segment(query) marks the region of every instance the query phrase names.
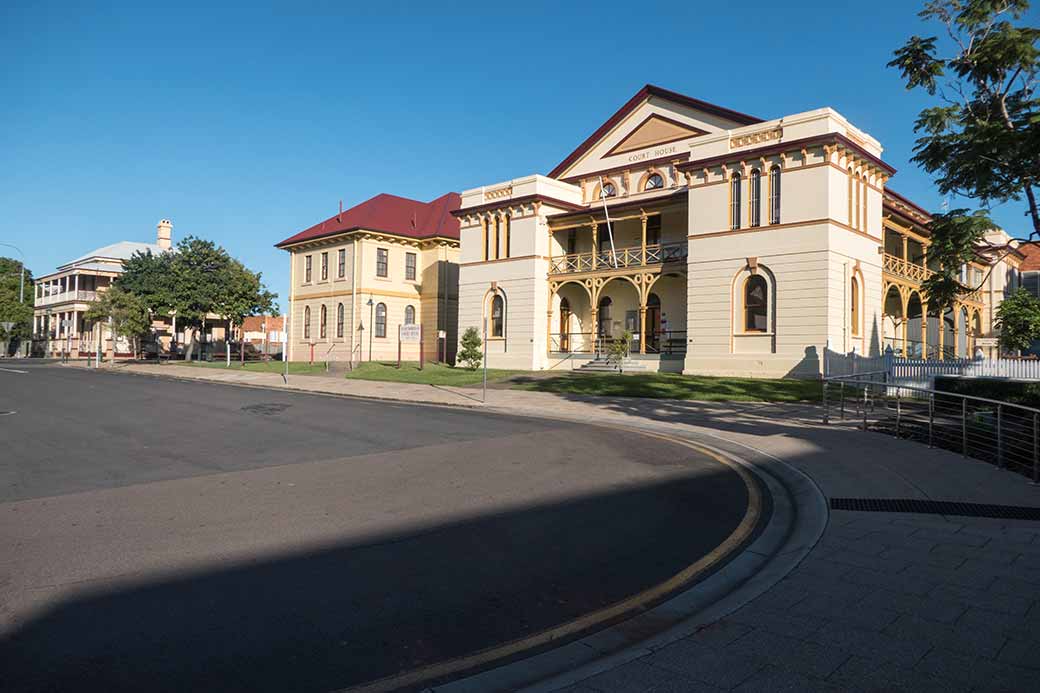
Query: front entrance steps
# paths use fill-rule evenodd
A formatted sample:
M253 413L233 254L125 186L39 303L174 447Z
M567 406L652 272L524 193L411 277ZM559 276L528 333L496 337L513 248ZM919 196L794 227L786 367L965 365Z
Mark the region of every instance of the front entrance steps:
M656 363L649 363L645 360L638 360L628 357L624 359L618 364L612 363L604 356L599 356L594 359L584 364L574 371L578 373L599 373L608 372L612 373L620 371L623 372L656 372L659 370Z

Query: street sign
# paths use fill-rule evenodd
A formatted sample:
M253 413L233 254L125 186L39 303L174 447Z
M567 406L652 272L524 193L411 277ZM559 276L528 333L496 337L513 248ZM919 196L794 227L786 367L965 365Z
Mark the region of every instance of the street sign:
M421 336L421 329L419 324L406 324L400 326L400 338L403 343L416 343L420 342Z
M979 337L975 339L975 345L979 347L995 347L999 346L999 338L990 337L990 338Z

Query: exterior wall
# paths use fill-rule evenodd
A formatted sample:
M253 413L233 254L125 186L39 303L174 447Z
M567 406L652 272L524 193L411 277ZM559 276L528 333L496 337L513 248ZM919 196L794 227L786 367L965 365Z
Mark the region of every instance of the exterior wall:
M290 248L293 289L290 327L290 361L318 360L343 361L396 361L398 354L398 329L405 321L406 307L414 307L416 323L422 325L424 358L435 361L444 350L437 342L439 325L454 322L440 313L453 311L452 298L456 293L452 280L452 268L457 264L458 248L448 242L427 242L362 231L340 238ZM386 331L383 337L376 337L374 320L379 304L386 306ZM420 360L420 344L402 344L402 359L410 361ZM377 252L382 249L387 251L387 277L378 276ZM409 252L416 256L415 279L406 279L406 257ZM342 337L337 337L336 322L339 303L344 305L344 328ZM321 280L321 255L329 253L328 279ZM327 311L326 337L321 338L320 313L323 304ZM341 278L338 272L338 252L341 248L345 253L345 271ZM304 321L308 306L310 310L310 335L305 339ZM306 281L306 256L312 257L311 282Z

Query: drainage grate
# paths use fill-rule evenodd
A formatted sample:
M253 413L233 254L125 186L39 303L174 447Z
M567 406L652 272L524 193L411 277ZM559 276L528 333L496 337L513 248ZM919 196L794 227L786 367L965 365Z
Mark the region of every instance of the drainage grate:
M832 498L829 503L832 510L840 510L878 512L892 512L932 514L1022 520L1040 520L1040 507L1014 506L947 501L939 501L914 499L846 498Z

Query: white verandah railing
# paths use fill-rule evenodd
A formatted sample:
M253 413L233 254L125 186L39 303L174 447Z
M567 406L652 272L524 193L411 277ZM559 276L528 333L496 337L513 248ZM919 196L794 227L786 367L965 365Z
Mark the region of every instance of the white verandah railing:
M974 377L989 377L1040 380L1040 360L1010 359L947 359L941 360L896 358L890 350L881 356L866 357L855 353L843 354L825 348L824 357L824 377L850 376L860 373L881 371L888 373L888 383L915 387L932 388L935 376L948 375Z

